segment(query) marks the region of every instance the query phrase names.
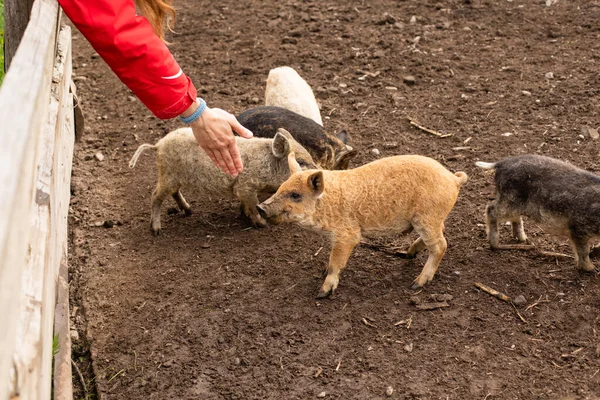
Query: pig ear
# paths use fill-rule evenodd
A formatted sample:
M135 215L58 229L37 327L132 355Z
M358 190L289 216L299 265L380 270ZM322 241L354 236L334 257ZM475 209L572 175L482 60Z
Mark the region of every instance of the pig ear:
M358 151L351 148L352 147L346 146L350 149L349 150L340 152L336 155L335 160L334 169L339 170L344 170L348 168L350 160L355 157L358 153Z
M342 143L347 144L347 143L349 139L349 134L344 130L342 130L336 134L337 137Z
M313 193L315 196L319 197L322 195L324 188L324 179L323 172L319 171L312 174L308 177L307 183L309 187L309 188Z
M282 159L287 156L290 152L290 144L288 139L284 135L279 132L278 131L274 138L272 146L272 151L273 155L277 158Z
M290 152L288 156L288 164L290 171L291 174L298 173L296 172L301 172L302 170L299 164L296 160L294 152Z
M294 139L290 132L285 129L281 128L279 128L276 132L284 136L289 140L294 140Z

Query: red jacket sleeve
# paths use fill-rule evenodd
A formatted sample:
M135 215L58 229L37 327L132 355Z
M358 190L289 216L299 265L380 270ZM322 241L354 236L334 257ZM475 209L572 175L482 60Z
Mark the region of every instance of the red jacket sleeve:
M151 25L146 18L136 15L134 0L58 0L65 13L115 73L158 118L167 119L178 116L196 100L197 92L192 82L182 71L165 44L155 33Z

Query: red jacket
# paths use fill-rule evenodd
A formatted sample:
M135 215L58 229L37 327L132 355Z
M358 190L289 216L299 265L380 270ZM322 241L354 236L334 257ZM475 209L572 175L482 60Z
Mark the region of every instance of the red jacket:
M136 15L134 0L58 0L65 13L115 73L158 118L167 119L178 116L196 100L197 92L191 80L184 74L167 47L155 33L151 25L144 17Z

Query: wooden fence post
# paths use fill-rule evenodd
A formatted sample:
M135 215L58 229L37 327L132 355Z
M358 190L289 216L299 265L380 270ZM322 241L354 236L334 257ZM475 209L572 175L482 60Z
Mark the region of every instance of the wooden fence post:
M5 71L8 71L8 68L17 49L29 20L34 0L4 0L4 14L5 24L4 39Z

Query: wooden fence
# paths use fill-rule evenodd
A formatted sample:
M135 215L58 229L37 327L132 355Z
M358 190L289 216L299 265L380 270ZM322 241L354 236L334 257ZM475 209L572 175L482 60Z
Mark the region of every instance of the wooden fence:
M29 22L0 89L0 399L47 399L64 400L72 398L68 298L67 241L67 217L70 195L70 180L74 140L73 95L71 91L71 34L68 26L61 26L61 14L56 0L34 0ZM53 356L53 339L58 340L58 354Z

